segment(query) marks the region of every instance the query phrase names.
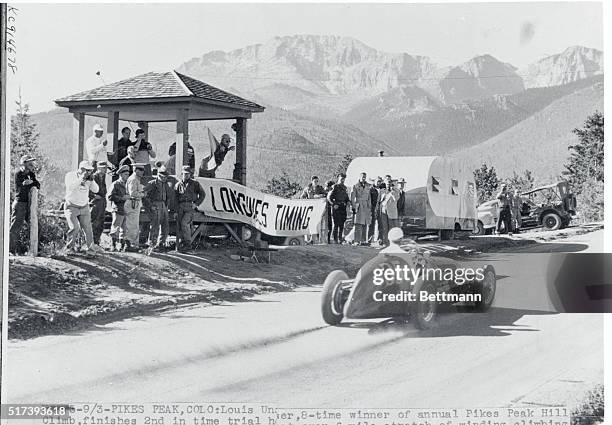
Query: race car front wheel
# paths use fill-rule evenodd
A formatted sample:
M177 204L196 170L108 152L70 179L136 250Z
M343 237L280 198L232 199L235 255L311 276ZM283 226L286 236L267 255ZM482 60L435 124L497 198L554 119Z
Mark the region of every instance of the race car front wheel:
M337 325L342 321L343 317L342 287L343 281L349 280L347 274L341 270L335 270L328 274L323 286L321 308L323 319L328 325Z

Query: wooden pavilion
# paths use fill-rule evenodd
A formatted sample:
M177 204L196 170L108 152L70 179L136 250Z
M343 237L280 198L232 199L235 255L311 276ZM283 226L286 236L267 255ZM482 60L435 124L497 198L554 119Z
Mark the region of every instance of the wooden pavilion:
M84 123L86 115L107 119L107 141L112 144L113 152L117 152L120 120L136 123L144 131L148 141L148 123L176 121L176 170L180 169L179 164L186 165L186 153L190 121L207 120L235 120L236 142L236 157L235 174L239 176L240 183L246 186L247 142L247 121L254 112L262 112L264 107L242 98L175 71L168 72L151 72L59 99L55 101L58 106L68 108L73 115L73 141L72 160L75 169L83 158L85 133Z

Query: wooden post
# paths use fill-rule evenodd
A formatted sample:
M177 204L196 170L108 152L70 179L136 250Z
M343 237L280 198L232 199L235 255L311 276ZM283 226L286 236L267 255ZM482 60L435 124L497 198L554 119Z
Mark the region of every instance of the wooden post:
M188 125L189 109L179 109L177 113L176 147L175 172L177 178L180 178L181 169L184 164L185 166L187 157L186 152L188 144L188 140L189 136L188 131Z
M188 140L188 128L189 110L184 108L177 110L176 145L175 168L175 173L177 180L181 180L181 173L182 167L185 163L186 155L186 151ZM179 245L182 241L179 236L181 232L180 227L180 223L176 222L176 250L178 251Z
M84 152L84 129L85 115L82 113L73 113L73 142L72 159L73 169L76 170L80 162L82 161Z
M112 147L112 151L113 159L118 157L118 136L119 132L118 128L119 122L119 112L109 111L107 121L107 146ZM118 160L117 164L114 165L118 165Z
M30 233L29 244L30 246L29 251L29 255L36 257L38 254L38 189L35 187L30 188L29 215L29 225Z
M247 181L247 118L237 118L236 123L237 130L236 133L236 162L240 167L240 184L245 185L246 187Z

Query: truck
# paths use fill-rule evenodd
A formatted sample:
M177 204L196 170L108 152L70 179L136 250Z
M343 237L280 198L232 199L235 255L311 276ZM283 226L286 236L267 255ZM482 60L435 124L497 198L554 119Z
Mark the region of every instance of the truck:
M576 213L576 196L572 193L568 181L559 181L555 183L535 188L520 194L522 201L520 213L522 222L520 227L524 229L542 226L548 230L557 230L567 227ZM491 234L496 227L499 215L499 210L497 200L491 200L483 203L477 208L478 222L474 233L478 235Z
M369 178L383 177L388 174L395 180L404 179L405 207L404 215L399 218L405 234L417 236L436 234L442 239L451 239L456 231L475 231L477 221L477 191L472 171L466 163L458 159L440 156L406 156L402 157L358 157L351 162L347 170L346 186L350 188L357 182L361 173L365 172Z

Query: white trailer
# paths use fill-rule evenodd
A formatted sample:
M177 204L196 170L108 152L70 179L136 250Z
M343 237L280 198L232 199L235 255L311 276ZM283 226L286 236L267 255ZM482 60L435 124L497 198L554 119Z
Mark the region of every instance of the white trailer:
M404 232L414 234L423 234L438 233L441 238L449 238L456 230L474 231L477 221L477 192L472 170L463 162L454 158L437 156L421 157L356 157L350 164L347 171L346 185L350 188L358 181L361 172L366 172L369 179L391 175L393 180L405 179L406 183L404 189L406 202L404 215L400 219Z

